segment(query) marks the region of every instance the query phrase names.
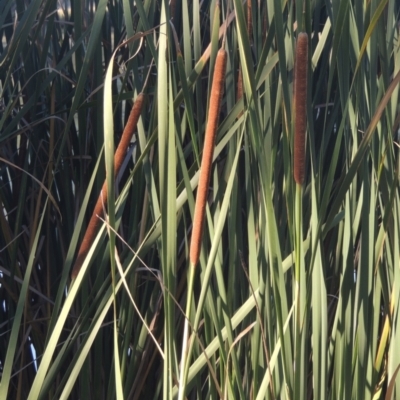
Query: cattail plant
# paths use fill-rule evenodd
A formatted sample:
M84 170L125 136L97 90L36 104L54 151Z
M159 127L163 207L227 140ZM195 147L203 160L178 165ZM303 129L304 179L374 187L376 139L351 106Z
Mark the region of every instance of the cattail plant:
M306 319L307 308L306 304L307 300L306 295L307 291L306 282L306 275L304 258L303 239L302 204L302 185L304 181L305 169L305 147L307 120L306 116L307 104L307 76L308 54L308 34L299 32L297 40L295 67L294 102L294 177L296 184L295 211L295 225L294 229L295 245L295 324L295 363L296 367L294 375L294 393L300 398L305 398L306 389L304 383L306 379L306 360L304 356L306 343L306 329L304 329L303 324Z
M294 179L297 184L302 185L304 181L305 169L305 152L306 130L307 120L306 113L307 101L306 103L307 93L307 76L308 54L308 34L303 32L298 35L297 41L295 65L294 101L294 116L295 120L294 147Z
M78 274L94 240L101 222L100 218L98 217L103 215L103 204L106 204L108 196L107 186L107 182L105 181L91 217L79 250L78 255L72 270L71 279L74 280ZM133 106L119 144L115 152L114 159L114 176L117 176L123 163L129 145L141 113L144 101L144 94L140 92Z
M196 266L199 260L202 240L202 234L204 225L205 213L212 162L221 103L223 92L227 58L227 53L222 47L217 53L210 98L208 119L206 129L203 153L200 172L193 222L192 235L190 246L190 274L187 294L186 315L182 345L182 357L178 400L183 400L185 396L186 379L188 371L187 367L190 360L190 354L186 354L187 350L189 326L188 317L190 313L191 306L192 292Z
M212 86L209 108L209 112L206 130L204 146L198 187L194 214L192 236L190 247L190 261L192 265L196 265L199 259L204 221L209 182L217 128L224 83L227 55L225 49L220 49L217 55Z

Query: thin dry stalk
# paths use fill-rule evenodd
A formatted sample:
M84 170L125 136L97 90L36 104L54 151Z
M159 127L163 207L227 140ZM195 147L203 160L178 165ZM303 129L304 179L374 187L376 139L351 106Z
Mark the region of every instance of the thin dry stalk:
M220 108L224 85L227 56L225 49L220 49L217 54L210 99L209 112L206 130L204 147L197 193L194 216L192 236L190 248L190 261L192 265L196 265L199 259L204 221L207 196L210 177L212 160L213 156Z
M303 32L298 35L296 51L295 70L294 101L294 116L295 120L294 147L294 179L297 184L302 185L304 181L305 169L305 149L306 135L307 117L306 113L307 103L307 78L308 56L308 34Z
M105 181L91 217L79 250L78 255L72 270L71 279L74 280L78 274L94 240L101 222L98 216L103 216L103 206L107 201L108 196L107 187L107 182ZM126 153L141 113L144 101L144 94L140 92L133 106L119 144L115 152L114 161L114 176L117 176L123 163Z

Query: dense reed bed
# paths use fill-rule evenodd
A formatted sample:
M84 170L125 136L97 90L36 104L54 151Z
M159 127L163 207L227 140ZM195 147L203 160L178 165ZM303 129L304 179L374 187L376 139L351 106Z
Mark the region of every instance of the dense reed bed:
M234 0L230 2L105 1L60 3L48 0L10 1L0 3L0 198L2 209L0 216L0 399L217 399L394 399L400 397L400 326L398 322L400 282L399 106L400 54L399 6L395 0L362 1L358 0L263 2Z

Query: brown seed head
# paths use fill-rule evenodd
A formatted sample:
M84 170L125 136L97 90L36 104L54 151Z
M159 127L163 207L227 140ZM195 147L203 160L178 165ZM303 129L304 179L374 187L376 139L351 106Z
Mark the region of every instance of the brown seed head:
M294 135L294 178L297 184L303 184L305 171L305 145L306 137L307 117L306 113L307 103L307 78L308 56L308 37L307 33L299 33L297 41L295 67L294 103L295 132Z
M71 279L74 280L78 274L94 240L101 222L98 216L103 216L103 204L107 203L108 196L107 185L105 180L100 195L97 201L90 220L80 247L79 252L71 273ZM119 144L115 153L114 160L114 174L117 175L121 167L133 134L140 116L144 101L144 94L140 92L133 106Z
M199 259L204 221L206 204L210 177L212 160L213 156L220 108L224 85L227 56L225 49L220 49L217 54L210 99L208 119L207 123L204 146L198 187L194 214L192 236L190 248L190 262L195 266Z

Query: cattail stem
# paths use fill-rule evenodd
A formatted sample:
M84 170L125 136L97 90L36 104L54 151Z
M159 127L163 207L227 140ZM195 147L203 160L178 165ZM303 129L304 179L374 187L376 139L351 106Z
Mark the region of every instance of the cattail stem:
M107 203L108 194L107 187L107 182L105 181L91 217L79 250L78 255L72 270L71 279L74 280L78 274L94 240L101 222L98 216L103 216L103 204ZM114 176L117 176L123 163L126 153L141 113L144 101L144 94L140 92L133 106L119 144L115 152L114 161Z
M212 160L214 151L215 141L221 102L223 92L227 55L225 49L220 49L217 54L211 93L209 108L209 112L206 130L204 146L199 181L196 200L193 224L192 236L190 248L190 260L191 264L196 265L199 259L204 221L206 204L210 177Z
M184 334L182 342L181 364L178 400L183 400L185 396L186 383L191 352L188 348L189 322L189 316L191 311L193 286L196 266L198 262L200 254L208 190L217 128L225 77L227 54L224 49L220 49L217 54L212 85L207 125L198 187L194 214L192 236L190 247L190 272L186 305L186 317L184 327Z
M295 68L294 103L294 177L296 184L295 209L295 227L294 231L295 243L295 323L294 346L294 363L296 367L294 374L294 379L293 392L300 398L305 398L305 389L304 382L307 378L305 373L306 367L305 349L306 343L306 331L303 326L305 320L307 322L307 295L305 263L304 257L303 240L302 201L302 185L304 181L305 169L305 149L307 118L306 114L307 106L307 76L308 54L308 37L306 33L299 33L297 41Z
M298 35L296 51L295 68L294 102L294 120L295 124L294 143L294 179L297 184L302 185L304 181L305 169L305 149L306 135L307 117L306 113L307 103L307 89L308 43L308 34L303 32Z

